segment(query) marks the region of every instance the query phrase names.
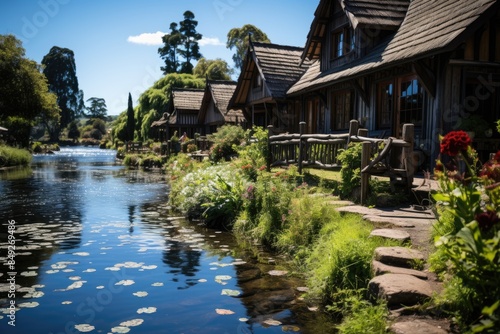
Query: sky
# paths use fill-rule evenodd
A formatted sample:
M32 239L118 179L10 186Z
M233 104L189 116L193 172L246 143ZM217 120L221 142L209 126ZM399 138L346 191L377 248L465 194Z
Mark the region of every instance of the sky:
M227 34L231 28L240 28L246 24L253 24L267 34L272 43L284 45L303 47L319 0L123 0L0 0L0 34L12 34L22 41L27 57L39 63L54 45L74 51L78 82L86 100L92 97L105 98L109 115L117 115L127 109L128 93L132 94L135 106L140 95L163 76L160 68L164 64L157 51L161 44L161 36L169 32L170 23L182 21L185 10L193 12L198 23L197 30L204 38L199 42L202 55L207 59L221 58L234 68L232 57L235 50L226 49ZM237 75L232 79L237 80Z

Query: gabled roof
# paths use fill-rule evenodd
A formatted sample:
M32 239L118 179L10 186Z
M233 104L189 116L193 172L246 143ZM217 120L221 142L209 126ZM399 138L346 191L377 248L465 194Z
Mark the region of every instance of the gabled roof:
M175 88L171 92L171 97L169 105L169 110L173 111L175 110L198 111L200 109L204 93L203 89L176 88Z
M229 102L233 95L236 88L237 83L233 81L213 81L207 80L207 82L201 107L200 108L199 121L203 121L206 115L210 101L213 101L215 105L218 110L222 115L227 122L235 122L237 118L242 119L244 118L243 114L241 110L228 110Z
M318 59L321 55L321 51L322 43L326 35L328 24L333 13L334 1L338 1L350 22L350 25L354 28L361 26L367 26L385 30L395 30L400 26L404 19L410 0L321 0L315 12L313 21L309 32L303 54L300 59L304 60L307 59L311 60Z
M372 50L369 54L342 67L321 73L319 61L310 67L307 73L289 90L288 94L296 94L305 92L329 85L333 82L339 82L364 75L376 70L402 63L405 63L456 49L470 33L479 28L479 18L484 15L489 16L494 15L498 9L499 3L495 0L413 0L410 5L405 19L395 35L389 40Z
M263 43L251 42L243 64L243 68L240 74L235 92L229 104L230 108L245 106L252 87L254 75L256 72L260 75L268 90L268 94L275 100L284 99L287 91L306 71L310 63L306 62L301 65L299 60L304 49L297 47L287 46L268 43Z

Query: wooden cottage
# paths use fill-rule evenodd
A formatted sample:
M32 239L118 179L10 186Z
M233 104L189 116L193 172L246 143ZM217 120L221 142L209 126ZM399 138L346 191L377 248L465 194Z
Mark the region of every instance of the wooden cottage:
M428 169L439 153L439 135L454 129L473 131L475 144L483 160L490 152L500 149L500 138L494 122L500 118L500 15L498 2L494 0L320 0L301 57L302 65L314 60L307 71L287 92L288 101L303 101L300 121L306 121L308 133L330 133L347 131L350 119L357 119L375 136L400 136L403 123L415 123L415 147L425 153ZM246 63L246 72L259 66Z
M217 128L224 124L239 125L245 126L246 120L241 110L229 109L228 106L230 100L233 95L236 88L236 82L232 81L215 81L207 79L206 86L200 110L198 116L198 122L202 129L201 135L211 134L217 131Z
M168 132L171 136L176 130L179 137L186 133L189 138L194 138L194 133L200 133L202 129L198 121L198 115L202 102L204 94L204 89L173 88L171 92L171 95L167 109L168 114L170 115L168 119Z
M303 53L303 48L272 44L252 42L251 40L234 94L229 104L229 108L242 109L244 114L250 125L264 126L271 125L282 131L298 131L300 112L300 105L297 101L287 99L286 92L305 72L310 64L308 60L300 61Z

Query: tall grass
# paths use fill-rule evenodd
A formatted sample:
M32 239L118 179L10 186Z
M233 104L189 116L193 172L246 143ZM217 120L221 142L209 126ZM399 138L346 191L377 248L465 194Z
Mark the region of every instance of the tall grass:
M32 158L31 154L27 150L15 148L4 145L0 145L0 156L1 162L3 166L0 167L21 166L25 166L30 164Z

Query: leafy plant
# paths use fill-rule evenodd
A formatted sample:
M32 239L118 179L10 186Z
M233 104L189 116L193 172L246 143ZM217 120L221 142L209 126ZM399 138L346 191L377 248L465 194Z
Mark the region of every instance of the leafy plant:
M236 150L233 146L238 146L244 141L245 137L245 133L244 129L240 126L230 125L223 125L218 131L208 136L208 138L213 144L211 148L209 156L211 161L218 162L224 160L229 160L231 156L236 155Z
M341 171L340 172L342 181L340 185L340 192L341 196L346 197L351 196L354 189L360 187L361 183L361 157L362 147L361 143L350 142L347 149L343 149L338 155L338 159L342 165Z

